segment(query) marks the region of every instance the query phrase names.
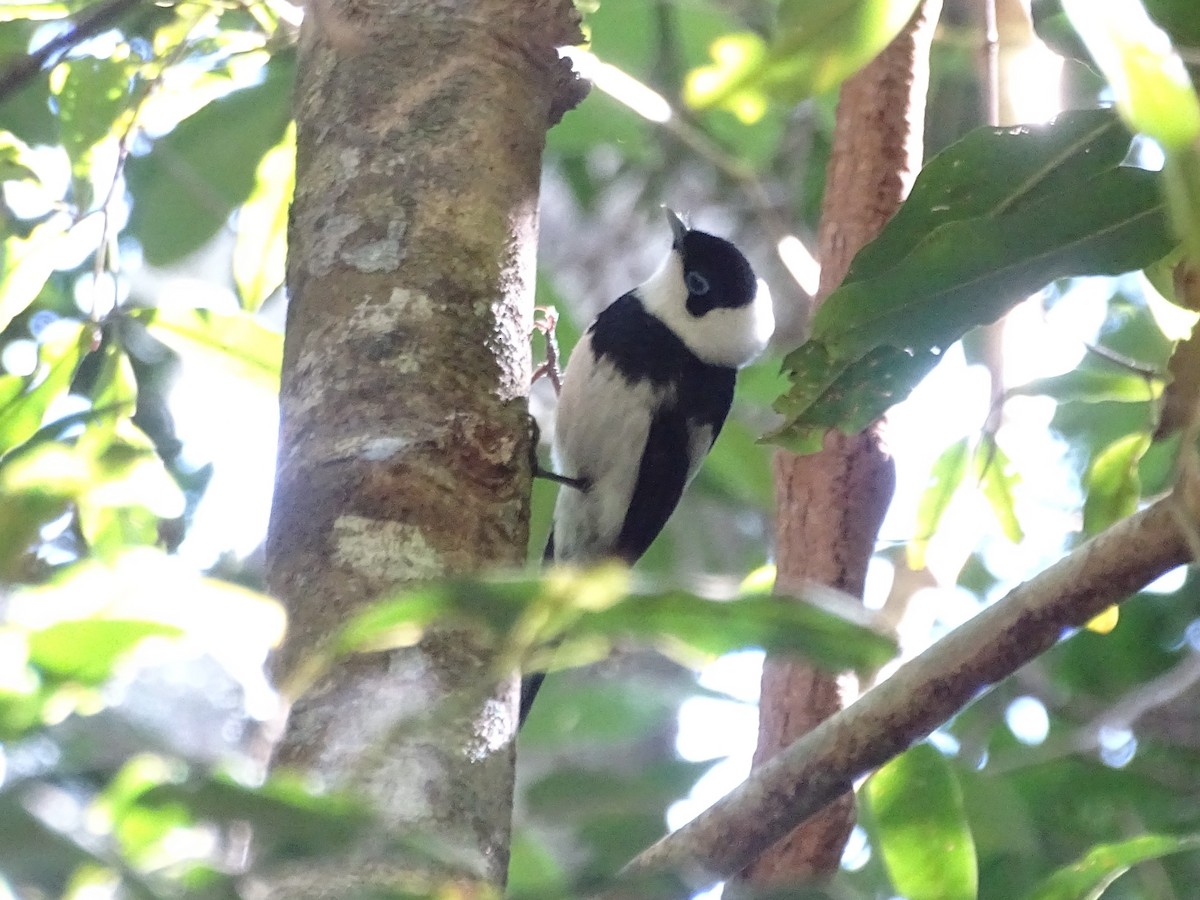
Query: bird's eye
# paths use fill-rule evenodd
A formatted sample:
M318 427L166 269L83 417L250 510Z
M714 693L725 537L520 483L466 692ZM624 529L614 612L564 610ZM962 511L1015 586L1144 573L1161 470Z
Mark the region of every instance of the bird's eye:
M702 275L694 271L690 271L686 273L685 280L686 286L690 294L694 296L701 296L707 294L710 289L709 281Z

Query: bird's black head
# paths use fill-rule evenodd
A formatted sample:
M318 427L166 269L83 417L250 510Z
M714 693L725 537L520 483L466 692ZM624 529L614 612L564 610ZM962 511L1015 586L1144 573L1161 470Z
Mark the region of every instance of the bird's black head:
M757 288L756 277L750 264L741 252L729 241L705 232L689 229L673 211L666 210L674 236L673 248L680 256L687 293L686 307L691 316L700 317L714 309L723 308L736 309L750 305L755 299Z

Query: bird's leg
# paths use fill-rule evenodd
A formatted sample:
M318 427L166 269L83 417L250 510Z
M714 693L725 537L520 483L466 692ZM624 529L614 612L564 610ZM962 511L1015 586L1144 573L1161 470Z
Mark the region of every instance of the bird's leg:
M559 350L556 337L556 329L558 314L555 307L547 306L535 307L534 331L541 331L545 339L545 359L534 371L531 377L531 385L544 376L548 376L554 388L556 396L561 393L561 372L559 366ZM537 318L537 313L541 313L541 319Z
M586 492L590 487L590 482L585 478L569 477L546 469L541 466L537 453L540 440L540 428L535 418L531 414L529 417L530 437L529 449L531 470L534 477L541 478L578 490Z

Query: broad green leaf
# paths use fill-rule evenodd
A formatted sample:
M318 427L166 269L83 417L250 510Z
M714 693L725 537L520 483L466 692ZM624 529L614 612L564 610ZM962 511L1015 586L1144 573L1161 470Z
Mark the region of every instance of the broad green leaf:
M974 844L964 809L961 789L951 766L938 750L928 744L919 744L880 768L867 782L861 793L870 815L873 832L895 891L910 900L974 900L978 887L978 871Z
M295 128L290 124L283 140L264 155L257 169L255 188L237 216L237 237L233 260L234 279L238 289L242 307L253 312L284 282L288 213L294 186L295 164Z
M1096 403L1111 401L1136 403L1149 401L1161 395L1164 384L1158 380L1150 380L1135 372L1110 366L1103 368L1089 368L1083 366L1063 374L1036 379L1025 384L1009 389L1008 395L1045 395L1059 402L1073 402Z
M33 386L0 408L0 457L6 455L34 435L39 429L51 403L65 394L84 353L91 344L91 328L63 320L53 326L53 332L45 334L39 348L39 370L34 376Z
M727 601L711 601L681 591L666 591L658 593L632 594L620 604L582 616L569 633L574 637L614 637L625 634L668 641L661 648L669 654L674 650L686 662L697 662L696 654L706 659L747 647L761 647L771 653L799 654L821 667L836 671L845 669L870 670L883 665L895 655L896 645L890 638L805 601L784 597L750 596Z
M96 686L109 678L117 662L143 640L153 636L175 637L181 633L179 629L159 622L113 619L81 619L59 622L29 634L29 663L56 679L77 681Z
M1095 846L1076 862L1057 871L1028 896L1028 900L1098 900L1112 883L1136 864L1176 853L1200 849L1200 836L1192 835L1175 836L1150 834L1119 842Z
M265 80L260 84L237 91L209 103L154 143L153 149L144 156L129 159L125 175L134 200L128 230L140 240L147 261L157 266L172 262L199 248L225 224L231 212L250 197L255 185L255 172L264 154L279 143L290 119L289 103L294 61L290 53L277 53L267 67Z
M71 161L76 207L83 212L92 206L92 150L107 137L119 138L131 121L133 110L129 102L132 90L132 79L138 64L130 61L128 47L122 46L109 57L78 56L61 63L51 73L50 85L56 100L62 145Z
M1150 18L1140 0L1110 0L1101 4L1090 0L1063 0L1063 8L1112 88L1118 110L1131 128L1155 138L1169 153L1186 149L1200 137L1200 103L1181 59L1171 46L1169 38Z
M914 529L915 539L907 545L908 565L914 569L922 569L925 565L925 557L929 542L936 532L941 519L948 508L966 473L971 439L965 437L949 446L938 458L929 472L926 488L919 501Z
M62 243L67 231L67 222L59 217L54 217L34 228L26 239L16 235L9 235L0 246L0 331L6 329L13 319L27 308L37 297L61 258Z
M768 96L776 96L789 104L831 90L871 60L901 31L917 7L915 0L832 0L818 4L807 0L786 0L780 5L776 31L769 43L750 31L723 36L709 48L713 63L693 70L685 82L685 102L697 109L720 107L728 109L744 121L755 121L765 110Z
M1024 534L1015 512L1014 489L1020 480L1011 461L996 442L994 436L988 435L976 448L974 457L976 478L1005 536L1015 544L1023 540Z
M1163 256L1174 244L1164 214L1158 174L1122 166L1099 113L1088 113L1083 124L1073 115L1044 128L989 129L946 150L924 169L908 202L919 208L906 216L903 208L881 233L882 250L865 247L855 277L830 296L814 317L811 339L784 360L793 387L775 405L786 418L771 439L805 453L818 448L824 431L833 426L852 433L882 415L936 365L940 353L972 327L994 321L1021 299L1058 278L1089 274L1117 274L1142 267ZM1018 166L996 165L991 141L1009 144L1017 135L1044 155L1039 165L1023 152ZM975 192L954 189L964 183L957 170L988 171L987 203L980 206ZM892 235L892 229L907 230L911 221L916 234Z
M486 580L449 579L421 584L354 617L331 642L333 654L413 645L433 623L477 626L494 640L504 639L510 653L524 657L567 636L558 653L562 658L591 657L615 637L630 635L664 642L664 649L693 662L754 645L774 652L803 654L817 664L833 669L874 669L894 657L895 641L811 602L768 596L752 587L733 600L715 601L643 580L632 590L628 571L621 566L604 566L588 571L556 569L539 578L527 576L499 577Z
M1092 461L1085 478L1086 496L1083 512L1084 533L1090 535L1096 534L1135 511L1140 497L1140 483L1138 475L1138 462L1150 444L1150 434L1138 431L1120 438L1100 451Z
M1118 167L1129 153L1131 135L1110 109L1064 111L1048 126L975 129L925 165L908 198L878 237L857 252L844 283L877 277L895 267L939 226L983 216L998 216L1018 211L1028 203L1055 196L1058 192L1078 189L1080 183Z
M250 313L225 314L204 309L163 307L133 311L130 315L144 324L150 334L175 351L186 361L189 357L254 381L272 390L277 389L282 355L282 335L266 327Z

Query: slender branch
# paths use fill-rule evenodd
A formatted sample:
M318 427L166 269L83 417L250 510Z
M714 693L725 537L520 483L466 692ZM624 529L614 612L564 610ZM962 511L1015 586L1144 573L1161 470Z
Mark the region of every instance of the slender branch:
M20 59L0 73L0 102L21 88L50 62L85 40L108 29L128 10L138 5L142 0L106 0L87 9L86 13L77 20L73 28L52 39L37 50Z
M1179 502L1173 495L1116 524L1024 584L925 651L841 713L832 716L751 775L744 784L687 825L644 851L625 870L630 873L669 869L682 874L695 888L735 874L765 849L846 790L858 779L927 735L982 692L1053 645L1067 629L1080 626L1109 605L1119 602L1157 577L1191 559L1186 539L1176 519Z
M987 125L994 127L1000 125L1000 83L999 60L999 32L997 19L996 0L983 0L984 40L982 51L984 82L983 88Z

